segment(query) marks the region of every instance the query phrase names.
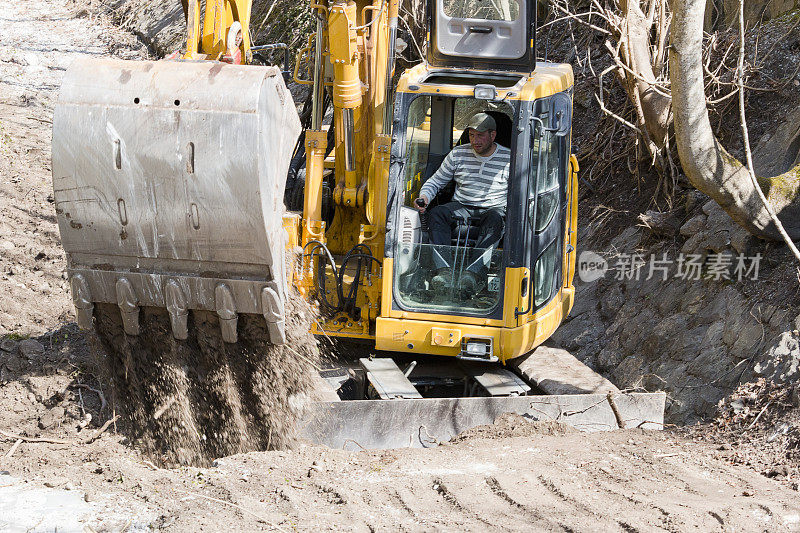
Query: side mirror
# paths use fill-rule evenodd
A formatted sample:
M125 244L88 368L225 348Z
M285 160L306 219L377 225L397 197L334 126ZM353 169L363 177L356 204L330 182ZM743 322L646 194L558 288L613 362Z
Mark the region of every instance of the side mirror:
M561 137L568 135L571 130L572 112L572 104L571 97L565 92L560 92L552 96L550 100L550 107L549 111L550 121L550 126L548 130L554 132L555 135Z

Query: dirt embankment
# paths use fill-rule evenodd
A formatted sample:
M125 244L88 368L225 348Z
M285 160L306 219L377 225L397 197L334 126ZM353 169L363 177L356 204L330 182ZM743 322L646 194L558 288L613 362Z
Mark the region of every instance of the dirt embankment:
M0 47L0 285L0 334L40 335L72 320L67 284L63 276L64 260L55 219L50 172L50 128L53 108L64 71L75 57L90 55L128 58L143 57L144 48L131 34L109 27L95 27L80 5L71 2L60 5L51 13L50 6L37 4L11 9L11 2L6 2L4 9Z
M574 142L581 165L578 254L589 250L603 256L609 269L603 278L587 282L576 279L576 305L553 339L620 387L668 391L667 421L681 425L714 418L719 401L733 392L739 384L762 378L791 386L800 379L800 291L796 263L784 245L754 240L715 203L694 189L680 173L670 204L665 197L661 181L647 161L637 161L633 133L600 111L594 97L600 90L595 72L601 72L610 60L606 54L579 48L579 52L592 52L590 60L579 57L572 63L576 73ZM795 13L761 24L748 31L747 60L752 66L747 102L747 116L758 172L784 172L800 155L800 133L796 130L800 111L800 46L800 27ZM710 68L724 78L718 83L709 81L710 99L720 99L731 92L738 36L734 30L713 35L713 48L708 50ZM711 107L712 122L721 142L743 161L741 130L735 96ZM621 115L627 110L624 92L606 78L606 103ZM568 35L550 57L574 57L574 43ZM587 41L586 30L574 27L579 45Z

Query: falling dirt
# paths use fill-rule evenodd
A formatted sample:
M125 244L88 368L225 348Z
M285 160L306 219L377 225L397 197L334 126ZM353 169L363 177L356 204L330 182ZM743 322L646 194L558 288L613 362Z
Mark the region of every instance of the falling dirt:
M312 318L311 308L297 297L288 302L286 324L287 344L271 345L263 316L240 315L237 344L223 343L218 317L213 312L192 311L189 321L189 339L180 342L173 337L168 314L165 309L143 308L140 314L140 332L138 336L124 335L119 308L111 304L97 305L95 313L97 337L101 345L97 352L112 387L112 402L126 418L124 429L153 461L162 465L207 465L216 458L244 452L287 448L294 443L295 423L313 389L311 377L318 367L319 351L314 337L308 334Z

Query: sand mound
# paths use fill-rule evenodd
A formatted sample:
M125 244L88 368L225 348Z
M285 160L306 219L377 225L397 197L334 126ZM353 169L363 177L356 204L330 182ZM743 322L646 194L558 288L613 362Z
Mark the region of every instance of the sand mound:
M194 310L190 315L188 340L174 340L167 311L159 308L143 308L140 313L140 334L135 337L124 335L118 308L113 305L96 305L95 316L100 358L113 389L112 396L116 410L126 417L125 431L155 462L166 465L186 464L205 465L215 458L250 451L287 448L294 442L295 420L301 412L312 387L311 377L319 357L316 340L308 332L312 314L306 303L293 298L287 305L287 345L276 346L269 344L265 321L261 316L239 315L239 343L226 345L222 340L216 313Z
M450 440L451 444L477 439L494 439L520 437L547 436L561 436L579 432L570 426L554 421L534 421L517 414L505 413L496 419L494 424L478 426L465 431Z

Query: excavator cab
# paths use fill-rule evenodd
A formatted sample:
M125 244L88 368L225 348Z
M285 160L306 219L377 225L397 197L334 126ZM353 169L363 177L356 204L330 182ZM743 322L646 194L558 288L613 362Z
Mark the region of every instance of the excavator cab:
M403 73L397 88L390 179L391 200L386 255L393 258L389 316L378 318L378 346L384 349L411 350L485 361L505 361L529 352L552 334L572 306L574 287L577 162L570 155L573 74L570 65L535 62L535 4L522 1L431 0L428 10L429 45L426 63ZM450 245L432 245L427 211L421 216L414 204L422 188L455 146L468 143L467 122L478 112L489 114L497 125L495 143L511 151L503 234L496 246L481 248L476 242L481 222L478 217L454 218ZM447 290L433 290L432 280L442 262L436 257L447 257L451 283ZM449 202L453 194L452 183L431 200L429 208ZM467 271L479 272L477 290L463 282ZM402 321L402 344L396 340Z

